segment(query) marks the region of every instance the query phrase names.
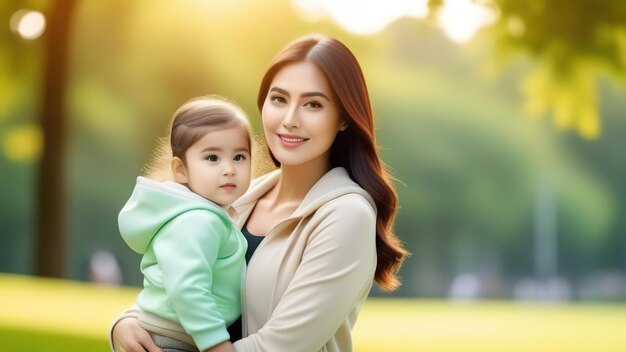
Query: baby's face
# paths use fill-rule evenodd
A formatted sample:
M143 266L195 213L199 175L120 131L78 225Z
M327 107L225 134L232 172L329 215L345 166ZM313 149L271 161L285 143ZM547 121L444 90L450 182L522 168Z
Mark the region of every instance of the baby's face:
M238 126L210 131L188 149L185 155L185 166L187 173L187 186L195 193L221 206L229 205L246 192L250 184L251 164L250 146L246 129Z

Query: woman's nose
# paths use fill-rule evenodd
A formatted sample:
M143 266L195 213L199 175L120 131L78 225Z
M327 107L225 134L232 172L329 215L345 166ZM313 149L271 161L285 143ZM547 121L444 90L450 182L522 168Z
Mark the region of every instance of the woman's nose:
M297 107L293 106L295 107L290 107L286 113L282 121L282 125L286 128L294 128L299 127L300 124L298 118L296 109Z

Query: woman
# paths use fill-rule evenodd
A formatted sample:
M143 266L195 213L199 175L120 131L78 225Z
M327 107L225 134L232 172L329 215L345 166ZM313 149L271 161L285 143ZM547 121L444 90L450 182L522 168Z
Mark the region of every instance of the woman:
M374 281L383 289L390 291L400 286L396 274L407 253L393 232L393 224L397 209L397 196L384 165L378 156L374 133L373 116L365 82L358 62L348 48L335 39L319 36L307 36L290 43L276 57L262 80L257 102L261 112L264 132L272 158L279 169L254 180L248 192L232 205L238 214L235 220L248 239L251 251L258 244L247 270L243 304L243 338L233 344L235 351L352 351L351 330ZM116 350L141 351L158 351L145 331L139 327L130 310L114 326L112 334Z

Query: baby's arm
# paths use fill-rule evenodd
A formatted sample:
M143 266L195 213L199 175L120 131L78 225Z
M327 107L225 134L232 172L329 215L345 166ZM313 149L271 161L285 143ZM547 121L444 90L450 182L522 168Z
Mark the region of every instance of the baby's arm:
M153 247L156 258L162 273L162 280L170 302L181 324L187 333L191 335L199 349L203 350L229 340L229 336L224 319L217 305L212 292L213 280L213 269L218 257L219 250L224 234L224 225L218 216L206 210L192 210L178 216L164 226L153 241Z

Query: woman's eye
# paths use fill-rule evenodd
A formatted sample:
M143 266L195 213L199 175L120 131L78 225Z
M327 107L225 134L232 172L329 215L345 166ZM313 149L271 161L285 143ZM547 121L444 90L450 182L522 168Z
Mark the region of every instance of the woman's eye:
M208 155L206 158L206 160L214 162L219 160L218 156L211 154L213 155Z
M271 100L271 101L279 103L285 103L287 102L285 98L281 96L277 95L275 95L270 98Z
M322 107L322 104L316 101L306 102L305 106L307 106L314 109L318 109Z
M237 161L241 161L246 160L246 156L242 154L239 154L235 156L233 160Z

